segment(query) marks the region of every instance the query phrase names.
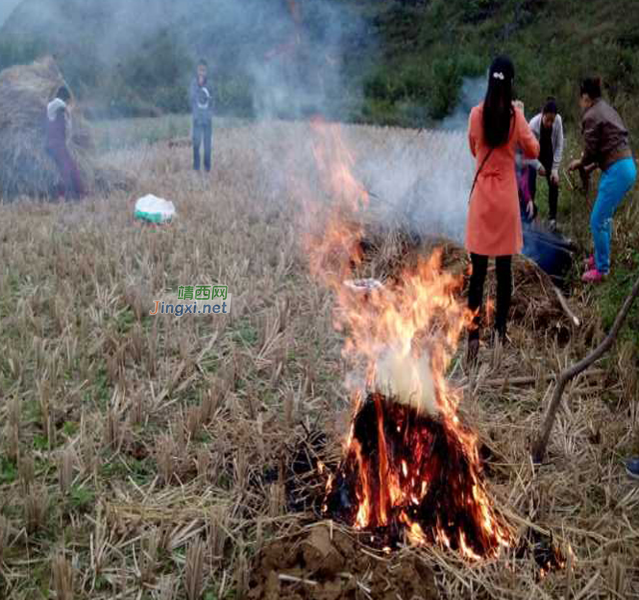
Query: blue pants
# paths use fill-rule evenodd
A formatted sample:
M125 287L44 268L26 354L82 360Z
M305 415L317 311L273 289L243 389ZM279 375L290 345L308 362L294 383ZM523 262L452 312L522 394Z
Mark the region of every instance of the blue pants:
M605 274L609 272L610 266L610 251L612 231L612 218L625 195L633 188L637 175L636 165L633 158L626 158L616 162L603 172L600 181L597 198L591 214L590 225L594 240L596 269L601 273Z
M209 172L211 168L211 155L212 133L212 122L193 122L193 170L200 171L200 148L202 144L204 147L204 167L207 172Z

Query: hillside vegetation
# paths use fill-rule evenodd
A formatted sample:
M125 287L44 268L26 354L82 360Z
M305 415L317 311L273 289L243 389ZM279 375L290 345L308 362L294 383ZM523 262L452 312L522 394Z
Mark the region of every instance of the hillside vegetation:
M569 120L576 118L575 84L584 73L599 73L605 78L608 93L634 128L639 122L639 113L631 102L639 87L639 12L620 0L562 0L383 0L372 3L359 0L298 0L247 0L239 10L232 2L186 2L106 0L98 5L88 0L24 0L5 24L0 37L0 67L29 60L43 52L55 52L78 95L99 116L140 116L183 111L187 108L185 88L195 59L202 54L211 59L219 111L248 117L258 109L269 86L284 87L284 91L308 92L308 102L288 102L286 92L275 107L278 116L297 116L319 110L339 119L420 126L447 114L455 104L463 76L482 74L494 53L507 52L516 60L518 92L530 107L539 105L549 93L557 96Z

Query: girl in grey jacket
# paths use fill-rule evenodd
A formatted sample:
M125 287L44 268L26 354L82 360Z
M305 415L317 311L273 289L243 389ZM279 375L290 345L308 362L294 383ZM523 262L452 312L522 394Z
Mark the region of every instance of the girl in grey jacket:
M549 187L549 225L552 230L556 229L556 225L559 191L559 168L563 158L564 142L564 134L561 116L558 114L556 102L553 98L548 98L543 110L530 121L529 126L540 143L540 154L539 159L529 162L530 168L530 176L529 187L534 202L536 191L537 175L545 177Z

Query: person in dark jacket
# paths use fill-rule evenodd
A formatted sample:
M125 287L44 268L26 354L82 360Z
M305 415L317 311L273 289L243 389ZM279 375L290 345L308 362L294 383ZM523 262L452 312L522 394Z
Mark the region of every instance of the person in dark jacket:
M205 60L199 60L196 75L192 81L189 90L189 96L192 115L193 166L195 171L200 171L200 147L204 145L204 169L210 173L211 165L212 121L213 111L212 100L212 91L208 81L208 67Z
M47 106L46 125L46 149L54 161L60 173L61 184L57 194L69 199L79 199L87 193L79 170L67 147L67 137L71 128L71 117L72 97L67 87L63 86L58 89L56 96Z
M532 119L529 124L531 129L540 143L540 158L530 162L530 174L529 187L534 203L536 195L537 174L547 179L549 192L549 226L551 231L555 230L556 226L559 192L559 168L563 158L564 140L563 126L561 117L558 113L556 102L553 97L548 99L541 112Z
M600 78L588 78L582 81L580 89L580 104L582 111L582 132L585 148L580 159L573 160L569 167L569 171L588 169L593 164L599 167L602 172L596 201L591 214L590 224L594 241L594 255L587 261L586 270L582 278L584 282L600 282L610 271L610 250L612 231L612 217L628 192L633 188L637 177L637 170L630 146L629 133L617 111L602 99Z

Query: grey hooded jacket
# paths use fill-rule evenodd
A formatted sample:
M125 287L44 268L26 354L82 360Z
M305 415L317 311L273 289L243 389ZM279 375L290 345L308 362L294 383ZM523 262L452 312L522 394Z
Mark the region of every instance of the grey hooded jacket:
M551 136L552 145L554 154L552 170L557 172L563 159L564 143L564 135L562 119L560 115L557 115L553 124ZM542 117L541 113L531 119L529 125L538 141L541 135ZM538 159L526 162L538 171L542 165Z

